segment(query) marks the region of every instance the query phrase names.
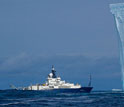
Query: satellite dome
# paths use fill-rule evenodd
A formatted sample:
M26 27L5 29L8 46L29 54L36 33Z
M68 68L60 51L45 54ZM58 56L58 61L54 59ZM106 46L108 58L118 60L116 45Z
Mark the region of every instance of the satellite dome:
M53 74L51 73L50 72L49 77L51 77L52 79Z

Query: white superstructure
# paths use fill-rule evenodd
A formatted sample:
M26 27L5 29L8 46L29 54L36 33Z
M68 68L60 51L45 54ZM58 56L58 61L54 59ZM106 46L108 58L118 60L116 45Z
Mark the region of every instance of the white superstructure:
M39 84L33 85L26 87L23 88L23 90L43 90L58 89L71 89L69 88L76 89L81 88L81 85L77 84L76 85L72 83L68 83L62 80L61 79L61 78L56 76L55 72L56 72L53 66L52 67L52 72L48 75L47 80L45 84Z

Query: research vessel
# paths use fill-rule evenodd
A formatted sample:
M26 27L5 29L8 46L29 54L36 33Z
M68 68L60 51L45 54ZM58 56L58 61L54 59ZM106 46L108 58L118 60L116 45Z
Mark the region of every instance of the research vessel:
M89 85L86 87L82 87L81 85L72 83L69 83L63 80L61 80L61 77L57 76L56 73L55 68L52 66L51 74L50 72L47 78L47 81L43 84L39 84L31 85L27 87L19 88L15 88L13 87L14 89L19 90L35 90L39 91L37 90L44 91L48 91L63 92L84 92L88 93L92 91L91 90L94 88L91 86L91 76L90 78Z

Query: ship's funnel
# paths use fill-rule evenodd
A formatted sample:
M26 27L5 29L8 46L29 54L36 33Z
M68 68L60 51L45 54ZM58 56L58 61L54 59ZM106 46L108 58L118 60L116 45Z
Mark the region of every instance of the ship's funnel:
M118 33L118 38L120 50L120 59L121 67L122 75L123 89L124 91L124 3L117 3L115 4L110 4L110 8L113 15L114 15L115 23L116 21L116 26Z

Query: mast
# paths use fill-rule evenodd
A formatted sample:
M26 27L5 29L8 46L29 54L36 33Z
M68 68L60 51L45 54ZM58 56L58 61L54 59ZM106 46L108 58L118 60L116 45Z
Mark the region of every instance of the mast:
M56 78L57 77L55 71L56 73L54 66L52 64L52 70L51 70L53 75L52 78Z
M90 87L91 85L91 75L90 73L90 78L88 86Z

